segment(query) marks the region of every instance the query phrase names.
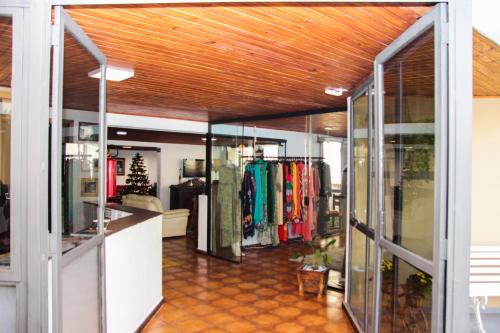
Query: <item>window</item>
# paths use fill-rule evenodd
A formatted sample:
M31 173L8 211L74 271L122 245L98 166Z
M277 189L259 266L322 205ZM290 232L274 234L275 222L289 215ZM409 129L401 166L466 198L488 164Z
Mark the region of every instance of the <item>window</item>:
M334 190L341 190L342 186L342 153L341 155L342 147L342 143L337 141L324 141L323 144L323 154L324 160L330 167L331 172L332 186Z

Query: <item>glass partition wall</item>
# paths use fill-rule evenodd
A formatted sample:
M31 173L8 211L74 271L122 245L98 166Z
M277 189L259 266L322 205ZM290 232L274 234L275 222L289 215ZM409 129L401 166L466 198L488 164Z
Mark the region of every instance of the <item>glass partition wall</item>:
M315 237L326 243L333 237L337 237L334 265L337 272L336 281L340 286L343 275L345 238L341 236L345 219L346 159L344 155L346 146L342 129L345 122L345 111L316 114L256 119L248 118L244 121L211 124L207 147L207 159L212 162L208 165L210 173L209 189L211 216L209 243L210 254L235 262L242 262L242 252L248 247L277 246L282 242L301 239L310 241ZM297 204L287 208L286 171L295 168L301 187L296 196ZM250 183L245 176L250 173L255 176Z

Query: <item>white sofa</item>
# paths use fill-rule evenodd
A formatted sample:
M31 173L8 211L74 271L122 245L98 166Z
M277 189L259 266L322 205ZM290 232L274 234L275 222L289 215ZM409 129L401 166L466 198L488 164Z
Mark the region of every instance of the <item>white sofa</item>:
M188 219L190 212L188 209L179 209L164 211L160 200L153 196L145 195L130 194L122 196L122 205L143 209L162 213L163 217L162 237L166 237L185 236Z

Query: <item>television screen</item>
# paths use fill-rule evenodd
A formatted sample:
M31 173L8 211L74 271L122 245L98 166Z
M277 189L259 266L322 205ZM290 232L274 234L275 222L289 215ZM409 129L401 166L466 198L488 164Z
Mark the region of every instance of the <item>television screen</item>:
M198 177L205 177L206 175L206 171L205 160L201 159L184 159L183 162L183 177L185 178Z

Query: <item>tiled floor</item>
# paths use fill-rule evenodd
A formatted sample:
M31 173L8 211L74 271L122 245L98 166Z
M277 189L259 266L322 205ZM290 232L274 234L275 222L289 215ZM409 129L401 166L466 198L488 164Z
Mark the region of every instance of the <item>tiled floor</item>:
M331 291L320 301L316 300L315 295L307 295L302 298L298 296L295 270L298 265L287 260L294 251L293 246L283 246L278 249L269 249L247 250L243 265L239 265L195 253L189 241L177 238L164 240L164 256L163 283L165 302L145 327L143 332L233 332L237 333L254 332L284 332L288 333L305 332L355 332L342 308L342 294Z

